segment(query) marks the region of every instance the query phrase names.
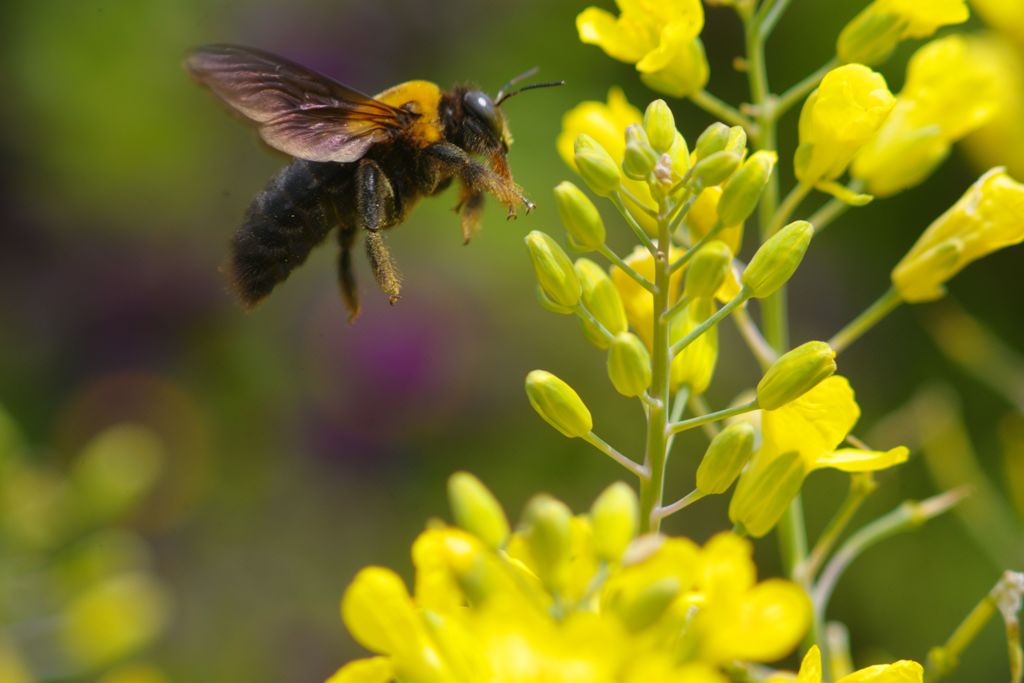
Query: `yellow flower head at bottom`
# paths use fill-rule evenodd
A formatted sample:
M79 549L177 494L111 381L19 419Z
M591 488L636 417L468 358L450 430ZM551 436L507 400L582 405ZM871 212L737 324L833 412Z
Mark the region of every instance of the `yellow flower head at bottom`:
M495 549L467 532L435 522L414 542L413 555L417 573L413 596L390 569L371 567L361 571L344 594L341 615L355 639L377 655L348 663L331 678L329 683L479 683L727 683L721 667L739 661L761 663L774 661L789 654L808 629L811 604L800 586L784 580L757 581L750 542L728 533L714 537L703 548L685 538L635 537L635 521L619 524L620 512L635 505L635 498L619 486L602 495L592 514L572 517L562 556L565 560L560 581L541 581L536 571L549 569L534 556L530 517L503 549Z

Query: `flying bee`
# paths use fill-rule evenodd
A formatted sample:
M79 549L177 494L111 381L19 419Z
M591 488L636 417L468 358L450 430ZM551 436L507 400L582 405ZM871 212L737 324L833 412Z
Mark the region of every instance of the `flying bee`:
M457 205L465 242L479 229L485 194L493 194L513 218L520 203L528 213L534 206L513 179L506 158L512 139L500 105L509 98L528 89L562 84L542 83L509 90L517 82L536 73L534 69L508 82L493 99L478 88L460 85L444 92L433 82L415 80L401 83L372 97L280 57L256 49L227 45L213 45L198 48L189 54L184 65L191 76L254 126L267 145L296 158L279 172L250 204L241 226L233 236L227 268L232 284L244 306L253 307L281 283L336 226L340 250L338 265L340 289L351 320L359 313L359 300L350 255L361 232L376 281L393 305L400 297L401 278L383 239L383 231L403 222L419 198L440 193L456 179L461 187Z

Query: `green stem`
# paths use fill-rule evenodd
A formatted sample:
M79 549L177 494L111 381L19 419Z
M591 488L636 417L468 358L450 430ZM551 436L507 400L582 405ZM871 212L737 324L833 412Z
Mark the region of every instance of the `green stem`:
M794 187L786 197L774 215L767 237L772 236L786 224L804 199L808 196L813 189L812 186L801 183Z
M848 211L851 207L843 201L833 197L807 220L815 227L815 235L819 234L833 222Z
M652 255L656 253L658 247L653 242L650 237L632 214L627 208L619 195L616 194L609 197L610 200L624 218L640 242L649 250ZM655 283L656 288L658 283Z
M736 296L681 339L671 346L671 358L674 358L688 346L727 316L735 309L747 301L753 295L745 286Z
M702 90L688 96L692 102L722 122L743 127L750 134L756 134L756 124L748 117L724 101L705 90Z
M815 544L810 554L796 570L795 575L798 581L805 586L809 586L841 535L864 502L877 486L871 473L856 473L851 475L849 490L844 501Z
M675 423L680 421L691 398L691 391L689 386L684 384L677 389L673 402L671 412L669 416L669 423ZM670 455L675 438L675 434L670 434L667 440L666 449Z
M923 501L906 501L894 510L866 525L851 536L839 549L823 570L813 589L812 595L815 608L824 614L833 591L839 579L848 567L868 548L894 535L920 527L929 520L949 510L964 499L968 494L967 490L961 488L948 491Z
M828 343L837 354L844 350L861 336L872 328L902 303L902 299L896 289L892 287L889 290L857 317L831 338Z
M578 303L575 309L576 315L590 323L605 339L609 343L614 340L615 336L590 312L581 299Z
M774 115L776 119L780 118L790 109L801 101L816 88L827 73L837 66L838 62L837 58L833 57L819 69L791 87L779 96L774 111Z
M997 612L1001 612L1007 629L1011 675L1011 683L1020 683L1023 669L1020 639L1020 627L1018 614L1021 602L1021 593L1024 589L1024 575L1007 570L993 588L972 610L956 629L944 645L933 648L928 654L926 680L931 683L952 672L956 667L960 656L987 623Z
M646 478L648 473L645 468L623 454L592 432L582 437L582 439L593 446L642 480Z
M652 283L630 266L604 243L599 247L598 252L613 264L625 273L638 284L646 290L653 294L655 288L653 283Z
M787 8L790 0L768 0L759 13L758 21L760 36L762 41L767 39L773 31L779 20Z
M671 504L658 508L655 512L659 519L664 519L682 510L703 498L707 495L695 489L682 498Z
M654 512L662 505L666 463L668 455L668 420L671 358L669 354L670 340L670 325L663 315L669 309L670 271L668 260L670 244L668 220L665 216L671 211L661 211L658 223L658 247L654 251L655 289L653 297L652 366L652 383L648 394L657 402L647 410L647 433L645 451L644 468L649 474L649 478L641 480L640 494L641 514L641 533L657 532L661 522Z
M702 415L710 412L710 408L704 397L700 395L694 395L689 398L689 403L694 413ZM717 424L712 421L701 426L709 441L719 434L721 430ZM675 422L679 420L672 420Z
M739 307L734 312L732 318L745 342L757 360L762 370L766 370L778 359L778 355L767 342L759 329L750 316L746 307Z
M677 434L703 425L708 423L720 421L731 417L753 411L758 409L757 401L755 400L741 405L673 423L667 426L671 434Z

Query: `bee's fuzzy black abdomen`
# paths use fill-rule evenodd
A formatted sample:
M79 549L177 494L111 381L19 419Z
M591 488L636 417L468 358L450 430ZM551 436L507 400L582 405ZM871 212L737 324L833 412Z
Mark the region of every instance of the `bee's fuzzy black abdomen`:
M351 177L351 167L347 165L296 160L278 172L248 208L243 223L232 239L229 269L233 286L245 306L251 307L264 298L298 266L305 261L310 252L338 222L338 214L332 198L343 192L346 179Z

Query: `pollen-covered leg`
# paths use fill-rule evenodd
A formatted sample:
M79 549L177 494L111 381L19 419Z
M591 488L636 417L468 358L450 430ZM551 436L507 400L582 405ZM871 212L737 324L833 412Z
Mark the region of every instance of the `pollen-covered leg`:
M379 287L389 297L389 303L393 305L400 299L401 277L385 244L381 231L368 231L365 238L367 252L374 275Z
M353 322L359 314L360 310L359 296L352 266L351 254L357 234L357 230L351 227L343 227L339 231L338 235L340 247L339 262L339 282L344 303L349 313L349 322Z
M398 217L395 195L392 185L378 164L371 160L364 160L359 163L356 176L358 219L366 233L366 249L376 281L381 289L388 297L392 305L400 299L401 278L398 271L383 240L382 230L396 222Z
M515 208L521 204L529 211L534 205L526 198L521 189L512 179L510 175L503 175L474 160L462 149L450 143L438 143L428 148L428 152L438 165L441 175L456 175L468 190L492 194L509 209L509 218L515 217Z

